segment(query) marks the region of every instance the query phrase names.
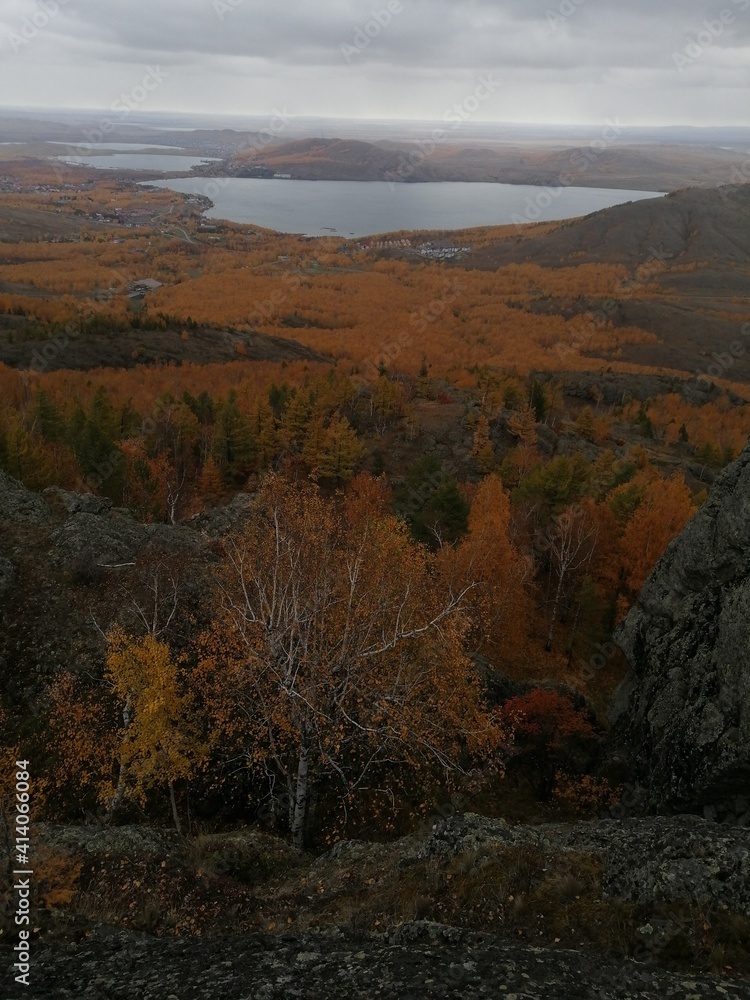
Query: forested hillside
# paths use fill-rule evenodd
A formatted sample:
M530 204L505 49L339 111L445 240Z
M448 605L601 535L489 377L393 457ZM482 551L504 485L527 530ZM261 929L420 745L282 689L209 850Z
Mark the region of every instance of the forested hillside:
M220 796L225 820L265 815L301 848L348 832L405 830L448 788L485 799L492 810L587 812L616 799L618 790L593 775L597 744L624 662L610 640L662 553L702 503L715 473L739 454L750 432L750 409L745 401L748 263L743 244L744 190L722 195L727 224L707 233L718 193L696 192L612 210L578 222L460 233L472 253L453 264L430 261L409 248L441 234L411 234L395 251L390 241L308 240L225 223L203 230L200 203L119 180L23 162L4 166L13 225L0 260L0 425L5 582L4 699L9 740L32 739L47 775L41 809L54 818L149 815L182 825L190 811L208 821ZM715 325L693 319L684 336L662 337L658 317L687 308ZM655 261L643 251L657 237L663 255ZM669 367L647 362L669 348ZM44 236L38 226L46 215L56 222Z

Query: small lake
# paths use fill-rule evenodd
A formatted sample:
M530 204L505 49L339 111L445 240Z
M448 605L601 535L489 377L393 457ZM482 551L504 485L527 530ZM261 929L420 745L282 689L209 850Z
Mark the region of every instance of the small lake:
M141 151L153 149L164 150L180 150L184 147L170 145L154 144L99 142L94 143L84 141L79 143L50 140L49 144L65 146L72 151L78 150L80 154L91 154L96 155L98 151L119 151L124 153Z
M170 173L187 171L206 162L216 162L216 158L172 155L166 154L113 153L98 155L69 155L57 157L64 162L73 165L80 164L102 169L115 169L148 170Z
M253 224L281 232L314 236L335 235L348 238L402 230L445 230L508 224L524 221L553 221L580 216L622 203L660 197L659 193L641 191L567 187L558 188L486 183L408 183L329 181L303 181L264 179L194 177L150 182L153 186L166 187L182 193L206 195L215 204L205 217Z

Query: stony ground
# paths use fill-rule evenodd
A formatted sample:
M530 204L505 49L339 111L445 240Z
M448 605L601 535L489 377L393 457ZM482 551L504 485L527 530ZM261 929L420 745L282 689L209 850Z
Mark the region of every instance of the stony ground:
M750 838L747 829L714 824L695 817L639 817L519 827L470 813L438 819L422 832L387 845L345 840L323 855L298 858L281 839L253 828L182 841L173 834L137 827L35 827L40 930L33 939L31 986L16 986L9 977L0 999L87 1000L272 1000L291 997L306 1000L429 1000L442 997L570 1000L644 998L750 998ZM4 974L12 965L16 930L6 913L0 932L0 961Z
M34 955L32 985L17 995L42 1000L185 1000L286 1000L293 997L308 1000L431 1000L435 998L504 998L508 1000L586 1000L590 998L659 1000L750 997L750 983L734 983L715 979L672 974L635 962L616 963L591 954L529 947L427 922L412 922L378 937L356 942L339 933L278 936L255 934L243 937L197 940L160 940L130 932L100 929L77 943L47 944Z

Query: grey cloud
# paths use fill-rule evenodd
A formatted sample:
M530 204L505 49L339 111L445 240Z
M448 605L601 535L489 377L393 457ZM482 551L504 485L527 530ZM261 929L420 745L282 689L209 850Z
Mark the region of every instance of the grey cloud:
M551 58L559 65L577 65L583 45L589 65L611 64L636 65L658 56L665 46L679 46L688 33L696 31L712 12L701 0L686 0L661 7L639 0L624 5L613 0L546 0L491 2L468 0L401 0L401 11L391 15L391 21L360 54L359 62L394 60L403 65L484 66L502 63L548 65ZM307 0L281 0L273 5L257 0L107 0L71 0L61 11L54 28L80 40L101 41L138 58L167 51L175 56L190 53L269 59L296 64L325 65L340 61L342 44L352 43L356 31L372 20L372 13L386 10L386 0L313 5ZM742 25L742 12L733 0L725 0L736 13L736 24L728 27L716 41L718 49L730 44L738 30L749 31L750 15ZM35 9L34 3L23 3L27 10Z
M685 93L685 114L689 116L695 88L738 87L749 81L741 60L750 41L750 0L544 0L398 0L361 0L329 0L315 5L308 0L96 0L45 0L59 8L35 42L12 51L7 37L39 9L35 0L7 0L0 11L0 84L7 80L37 96L44 89L37 76L42 65L55 65L48 84L49 103L71 101L89 78L92 92L106 94L121 86L121 72L156 62L201 80L212 107L227 99L220 82L228 78L263 81L263 93L290 94L291 81L306 73L306 93L293 92L309 111L318 95L325 103L320 113L336 114L333 90L347 80L349 92L340 94L340 106L348 108L353 96L373 88L373 102L393 103L392 90L383 84L396 79L410 83L409 106L429 108L451 87L456 88L483 71L496 71L511 89L530 84L554 89L554 104L567 101L572 109L592 103L585 89L608 83L615 95L617 71L627 76L632 92L622 94L622 103L633 107L633 94L642 91L641 106L651 114L665 80ZM673 60L708 23L717 24L723 10L731 12L731 23L724 23L687 70L678 73ZM366 25L373 29L373 12L390 23L365 36ZM176 84L166 99L176 105L179 89ZM192 82L185 94L201 87ZM519 107L526 100L519 91Z

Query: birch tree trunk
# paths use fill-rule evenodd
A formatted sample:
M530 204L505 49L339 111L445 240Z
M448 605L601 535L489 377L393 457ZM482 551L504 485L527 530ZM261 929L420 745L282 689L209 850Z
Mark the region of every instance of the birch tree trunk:
M177 808L174 787L174 783L170 780L169 785L170 800L175 827L178 835L182 834L181 825Z
M545 651L549 653L552 649L553 638L555 629L562 590L564 577L561 574L558 579L552 611L550 626L545 647Z
M309 771L309 746L306 741L301 748L298 763L295 787L294 808L291 831L293 846L298 853L302 853L304 849L304 837L308 803Z
M105 824L109 825L122 805L125 797L126 788L127 768L121 759L118 776L118 783L115 792L108 805L104 820ZM132 701L128 697L122 710L123 728L125 735L130 726L132 713Z

